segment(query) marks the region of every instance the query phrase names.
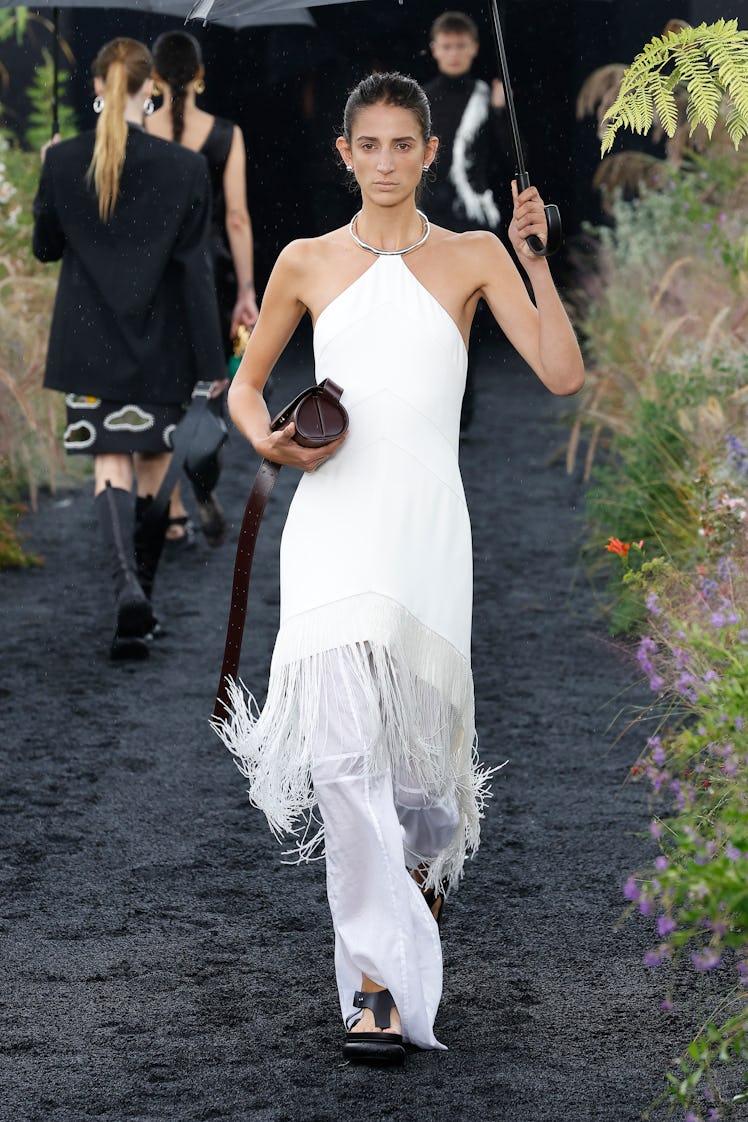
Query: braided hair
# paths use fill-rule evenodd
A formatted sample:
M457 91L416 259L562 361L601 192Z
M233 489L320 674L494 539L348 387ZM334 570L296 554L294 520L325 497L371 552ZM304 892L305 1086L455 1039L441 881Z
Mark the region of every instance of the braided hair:
M180 143L184 130L184 116L187 88L195 78L202 64L202 54L199 42L190 34L181 31L165 32L157 38L153 46L154 64L157 75L169 86L171 93L171 110L173 139Z

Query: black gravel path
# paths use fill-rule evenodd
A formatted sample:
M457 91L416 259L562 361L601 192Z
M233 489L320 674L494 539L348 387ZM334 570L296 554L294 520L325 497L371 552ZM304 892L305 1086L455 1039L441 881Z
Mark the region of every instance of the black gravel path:
M403 1071L375 1071L343 1067L323 866L285 867L263 817L247 805L240 775L207 724L221 656L233 550L198 547L163 564L158 599L170 630L146 664L111 664L106 657L111 608L93 518L90 488L48 500L26 523L30 545L47 558L44 569L0 574L3 645L2 698L2 994L0 1012L0 1119L64 1122L77 1119L287 1122L341 1119L545 1122L634 1122L661 1087L661 1073L675 1048L656 1011L661 982L640 964L651 933L635 920L619 928L622 883L647 855L643 793L623 782L639 745L634 737L611 752L611 723L629 672L595 620L584 581L572 582L582 535L579 488L554 456L564 439L559 403L503 352L484 353L477 382L483 423L463 446L462 463L474 529L476 572L474 666L482 756L489 763L510 762L497 780L480 852L444 915L445 992L436 1030L450 1051L412 1056ZM289 471L271 503L256 563L244 679L262 692L277 619L277 542L295 477ZM256 460L237 436L230 446L221 494L236 529ZM273 399L278 406L310 378L302 346L289 359Z

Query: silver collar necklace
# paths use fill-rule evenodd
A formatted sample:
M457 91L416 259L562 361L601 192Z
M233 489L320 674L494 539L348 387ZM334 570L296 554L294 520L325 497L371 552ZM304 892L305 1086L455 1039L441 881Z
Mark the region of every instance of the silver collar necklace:
M353 239L359 247L378 256L402 256L418 248L425 243L430 233L430 224L428 218L420 210L415 211L419 216L423 224L423 232L419 240L404 249L396 250L387 250L374 247L363 241L356 233L356 224L361 212L357 212L350 221L349 231Z

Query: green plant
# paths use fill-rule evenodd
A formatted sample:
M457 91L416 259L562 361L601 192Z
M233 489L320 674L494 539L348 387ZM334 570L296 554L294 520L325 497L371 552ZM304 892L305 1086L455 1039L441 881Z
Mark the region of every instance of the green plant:
M19 536L16 526L19 517L27 511L23 505L0 501L0 569L9 568L23 568L41 564L41 559L27 552L24 548Z
M27 91L31 106L24 138L27 145L37 151L50 139L51 130L53 98L53 63L50 53L46 49L42 51L43 61L36 67L33 80ZM75 112L61 94L69 78L69 72L61 69L58 76L58 106L59 134L63 140L74 135L78 130Z
M617 96L603 118L610 123L602 140L602 155L610 150L618 130L623 126L638 134L650 132L656 112L663 129L669 137L673 137L679 122L679 109L675 94L676 88L683 84L688 94L686 109L691 135L699 124L703 124L710 138L722 111L727 132L736 148L748 133L748 33L739 31L737 21L721 19L712 24L688 27L652 39L624 73Z
M61 396L42 389L42 380L49 326L56 287L58 268L38 263L29 252L33 222L31 207L39 172L39 158L0 138L0 497L13 498L26 494L35 507L39 485L44 483L54 490L63 464L60 436L64 422L64 403Z
M652 867L629 879L623 892L643 915L654 919L659 942L644 958L651 967L686 957L698 973L719 972L727 993L668 1074L667 1097L692 1111L705 1088L709 1101L725 1107L746 1101L744 1092L728 1093L715 1069L723 1065L748 1061L748 772L748 579L744 570L746 543L744 537L734 554L688 574L669 564L645 565L633 579L647 590L648 626L638 648L638 660L665 712L659 733L650 738L631 775L650 782L657 811L649 827L661 850ZM673 1009L672 996L666 996L664 1006Z

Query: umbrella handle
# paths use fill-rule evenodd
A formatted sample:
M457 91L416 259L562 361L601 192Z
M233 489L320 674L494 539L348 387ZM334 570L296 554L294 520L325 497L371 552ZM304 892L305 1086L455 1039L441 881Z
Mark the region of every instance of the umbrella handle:
M547 257L556 253L563 243L563 229L559 209L555 204L546 204L544 208L547 225L547 235L545 242L535 234L527 237L526 242L533 254L540 257ZM516 177L518 192L524 191L531 185L529 174L525 171L517 173Z

